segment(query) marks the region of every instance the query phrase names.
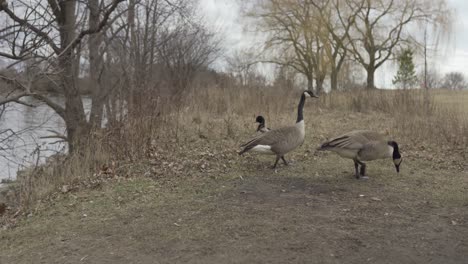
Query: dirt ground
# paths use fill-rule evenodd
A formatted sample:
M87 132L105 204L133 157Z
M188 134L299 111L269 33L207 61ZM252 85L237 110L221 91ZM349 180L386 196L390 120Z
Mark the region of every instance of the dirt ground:
M236 142L223 141L215 146L203 146L212 150L205 163L186 169L181 175L170 177L137 177L110 183L93 190L80 190L58 195L11 228L0 231L0 263L418 263L468 263L468 171L458 163L444 160L444 156L432 157L429 151L419 152L413 142L402 139L404 161L401 174L397 174L390 160L368 162L369 180L356 180L352 177L354 170L352 161L342 159L333 153L315 152L314 148L322 139L321 135L337 128L327 128L324 121L315 120L315 124L309 123L309 131L314 129L316 133L307 136L307 141L302 147L287 157L294 161L290 167L281 166L277 173L268 168L273 163L273 156L248 155L239 158L232 149L227 152L218 146L223 144L235 146ZM340 125L344 129L353 126L353 119ZM358 120L370 121L364 116L356 116Z

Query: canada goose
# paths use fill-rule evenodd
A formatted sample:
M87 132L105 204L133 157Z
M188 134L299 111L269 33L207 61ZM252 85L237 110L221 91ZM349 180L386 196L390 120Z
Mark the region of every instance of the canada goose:
M272 129L267 128L265 124L265 120L263 116L262 117L261 115L256 117L256 123L259 123L257 130L257 132L264 133L271 130Z
M379 159L389 158L392 157L397 173L399 173L400 167L402 160L397 142L386 140L384 136L376 132L364 130L355 130L332 139L323 143L317 150L329 150L335 152L342 157L346 158L353 159L355 167L355 175L358 180L362 176L365 178L366 164L362 161L369 161ZM358 170L359 165L362 167Z
M303 143L305 134L305 126L303 116L303 109L306 97L318 97L310 91L304 91L301 96L298 108L296 124L292 126L284 127L278 129L274 129L258 135L253 138L241 146L243 150L239 152L239 155L251 150L265 154L277 155L273 168L276 168L278 162L281 157L285 165L289 165L288 164L284 157L285 154L295 149Z

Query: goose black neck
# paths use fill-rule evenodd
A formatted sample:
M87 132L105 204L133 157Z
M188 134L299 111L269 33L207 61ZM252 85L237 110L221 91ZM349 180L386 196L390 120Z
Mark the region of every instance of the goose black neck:
M306 96L303 94L302 93L298 107L297 121L295 122L297 123L301 122L303 119L303 109L305 102Z
M400 159L401 157L401 153L400 155L398 144L394 141L389 141L388 144L393 147L393 153L392 158L395 159Z

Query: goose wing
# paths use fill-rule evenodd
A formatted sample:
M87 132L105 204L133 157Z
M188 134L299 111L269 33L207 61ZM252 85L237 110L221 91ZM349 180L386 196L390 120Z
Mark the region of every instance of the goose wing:
M293 134L294 134L297 129L293 126L288 126L290 127L285 127L277 129L267 131L254 137L250 140L240 146L240 147L244 149L238 154L241 154L253 148L258 145L265 145L272 146L285 140L287 140L288 135Z
M366 130L355 130L332 139L323 143L319 149L324 150L333 148L350 149L362 149L366 145L373 144L373 142L384 140L383 136L375 132Z

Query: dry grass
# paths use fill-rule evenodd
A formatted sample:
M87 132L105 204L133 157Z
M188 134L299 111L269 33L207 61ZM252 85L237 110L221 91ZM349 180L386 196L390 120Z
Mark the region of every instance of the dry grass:
M191 115L186 111L180 119L179 142L163 134L148 148L144 158L132 162L134 175L125 180L120 179L123 169L116 173L117 180L96 189L83 189L54 195L29 217L20 219L15 228L1 231L0 263L31 263L39 260L46 263L152 263L156 260L161 263L307 263L313 260L322 263L388 263L388 259L400 263L466 263L468 225L466 172L448 161L457 160L446 153L433 157L430 147L406 137L399 136L392 115L380 112L364 113L327 109L322 101L308 101L305 107L307 133L304 145L286 156L295 163L289 167L281 166L275 175L269 167L273 162L272 157L250 154L240 157L236 154L238 144L251 134L255 128L254 119L248 112L230 120L235 135L229 135L222 115L215 113L203 114L199 132L208 137L199 138L198 129L189 130ZM404 160L401 174L397 175L390 160L370 162L368 167L369 181L354 180L352 163L332 153L314 152L315 147L327 136L364 126L377 131L387 130L401 142ZM271 121L273 127L292 123L295 107L288 107L287 112ZM168 127L159 129L174 129L172 119L168 119Z
M453 150L453 155L459 155L466 159L468 155L467 151L468 147L468 116L465 111L468 104L462 104L463 99L468 103L468 92L432 91L427 98L424 91L418 90L414 91L360 91L356 93L346 93L332 94L325 97L324 102L327 108L336 109L343 111L370 113L380 112L393 116L392 127L392 135L408 138L422 145L430 145L445 149Z
M465 114L468 113L468 91L459 91L439 90L435 90L431 92L433 96L436 103L442 107L446 107L446 108L465 113Z
M296 112L299 91L286 91L274 88L258 88L214 87L190 91L182 98L180 107L174 106L170 101L158 100L149 100L140 107L147 110L134 114L129 121L116 124L107 130L97 133L91 147L80 156L68 158L66 162L59 162L52 166L42 167L19 180L19 206L25 210L35 207L34 202L60 189L64 185L74 186L84 181L94 181L96 175L100 175L109 169L113 171L120 167L120 173L126 176L136 176L147 173L145 161L154 150L165 155L167 160L158 164L161 168L150 173L163 177L168 171L177 171L179 175L190 172L190 166L201 166L203 161L192 161L192 152L200 151L199 141L221 142L219 147L227 152L233 152L240 142L251 135L254 128L254 117L260 113L266 117L269 126L273 128L291 124ZM356 91L324 95L318 100L311 99L306 106L306 114L313 123L317 144L326 138L354 129L372 129L387 133L397 139L404 139L407 143L406 150L431 151L450 153L449 161L462 166L468 155L468 119L466 115L451 107L467 94L462 92L453 93L437 91L430 94L429 103L425 103L422 91ZM334 130L320 128L331 123L349 123L342 116L353 117L355 112L365 119L369 116L386 116L377 121L357 122L361 124ZM186 158L185 163L176 170L164 167L178 158ZM442 159L432 153L430 159ZM331 117L325 113L332 113Z
M10 215L19 213L26 214L35 210L37 205L41 200L54 193L75 188L81 185L89 186L93 184L97 175L101 173L106 173L111 163L111 155L109 149L104 149L104 144L89 144L89 147L85 148L79 155L67 156L61 154L50 157L45 165L41 165L27 169L18 174L17 180L9 187L11 190L7 194L5 198L10 207Z

